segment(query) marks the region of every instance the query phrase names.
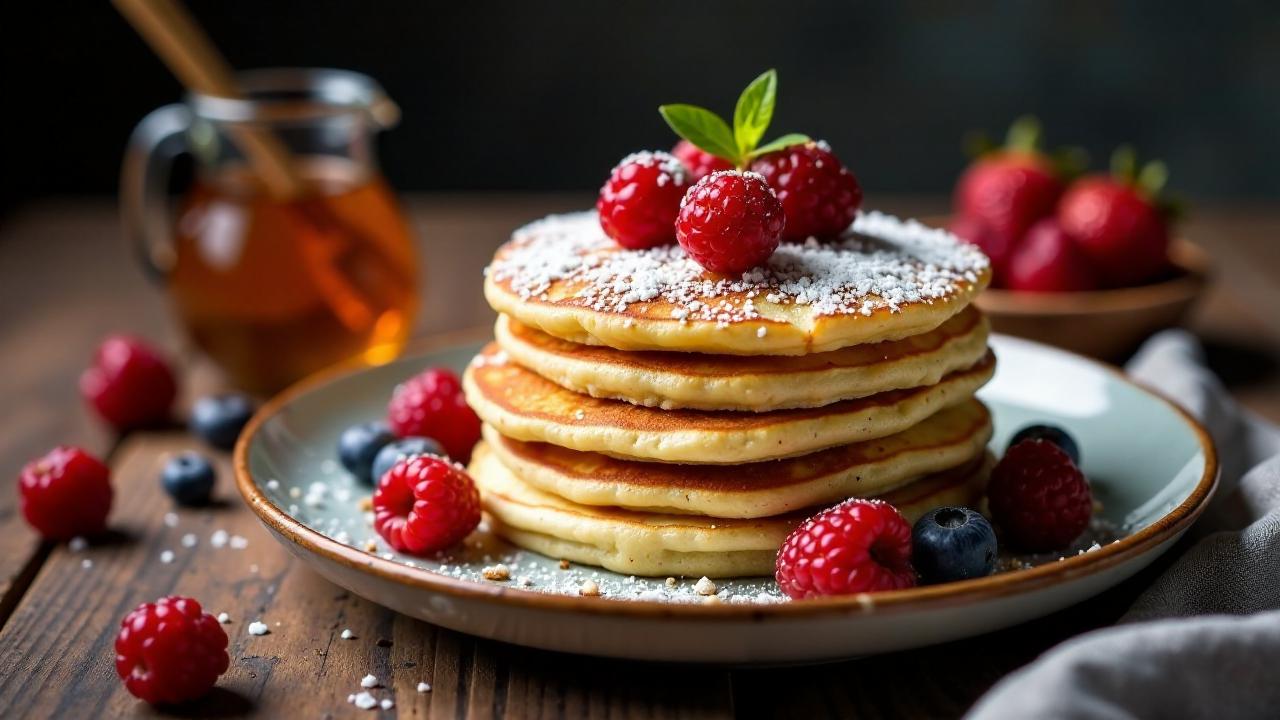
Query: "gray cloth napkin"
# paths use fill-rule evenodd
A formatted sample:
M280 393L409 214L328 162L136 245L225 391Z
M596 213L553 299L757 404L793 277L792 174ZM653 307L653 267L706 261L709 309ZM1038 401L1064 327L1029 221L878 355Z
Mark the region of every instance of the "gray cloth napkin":
M1135 379L1173 398L1201 420L1215 438L1222 466L1221 482L1210 508L1191 531L1197 541L1139 597L1117 626L1088 633L1057 646L1026 667L1006 677L980 699L968 716L975 720L1047 718L1280 718L1280 429L1237 406L1205 365L1200 343L1187 332L1174 330L1162 333L1149 340L1126 368Z

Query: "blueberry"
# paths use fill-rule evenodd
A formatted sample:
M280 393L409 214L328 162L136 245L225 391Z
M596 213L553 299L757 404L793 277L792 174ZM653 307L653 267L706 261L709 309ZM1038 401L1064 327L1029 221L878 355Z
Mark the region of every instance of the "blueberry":
M201 397L193 406L190 424L192 432L201 438L211 446L219 449L228 450L233 448L241 431L255 411L254 401L243 395L231 394Z
M165 490L178 504L186 506L196 506L208 504L216 477L215 470L207 458L200 454L192 451L186 451L170 459L163 468L161 475L161 483Z
M994 531L987 519L972 509L960 507L943 507L931 511L917 521L912 532L912 561L917 572L925 583L939 583L985 576L993 570L997 555L997 543Z
M399 460L410 456L424 454L432 454L444 456L445 452L440 444L432 438L410 437L395 441L381 448L373 461L371 479L375 483Z
M347 470L358 479L366 483L371 483L371 468L375 457L382 448L397 439L390 428L384 422L369 422L351 426L342 432L338 444L338 453L340 461Z
M1060 427L1044 424L1035 424L1023 428L1017 432L1009 442L1009 448L1023 440L1032 439L1045 440L1055 445L1065 452L1078 467L1080 463L1080 454L1078 445L1072 436Z

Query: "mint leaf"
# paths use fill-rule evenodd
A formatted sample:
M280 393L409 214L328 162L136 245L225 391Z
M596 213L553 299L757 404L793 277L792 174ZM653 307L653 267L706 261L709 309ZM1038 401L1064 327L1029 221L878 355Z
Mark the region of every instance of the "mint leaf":
M779 137L772 141L752 151L749 156L753 158L794 145L806 143L811 141L810 137L806 135L798 133L790 133Z
M735 107L733 132L738 152L743 156L749 155L759 142L771 121L776 102L777 80L776 70L770 69L753 80L742 92Z
M722 118L704 108L686 104L672 104L659 106L660 113L675 133L703 150L739 166L741 157L732 131Z

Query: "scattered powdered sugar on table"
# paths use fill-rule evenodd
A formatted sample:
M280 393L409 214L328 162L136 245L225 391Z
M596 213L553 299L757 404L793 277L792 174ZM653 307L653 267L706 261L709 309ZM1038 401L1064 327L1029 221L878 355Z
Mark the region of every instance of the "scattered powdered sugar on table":
M974 281L990 264L980 251L946 231L873 211L859 214L844 238L831 242L782 243L765 266L750 270L738 279L712 278L677 245L638 250L622 250L601 231L595 212L553 215L520 228L485 271L493 281L505 284L522 298L550 299L548 292L556 285L556 301L606 312L623 312L633 304L663 300L676 306L671 315L677 320L700 320L724 323L760 318L757 303L810 306L816 315L870 314L879 309L899 310L905 304L946 299Z

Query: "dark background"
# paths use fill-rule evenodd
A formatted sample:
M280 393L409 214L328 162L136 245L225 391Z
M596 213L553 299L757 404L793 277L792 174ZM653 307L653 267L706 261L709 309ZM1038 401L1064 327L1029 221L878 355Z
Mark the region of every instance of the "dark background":
M1030 111L1043 117L1051 143L1084 145L1100 165L1117 142L1133 141L1144 156L1166 158L1172 169L1171 187L1195 198L1263 198L1280 196L1280 3L1259 2L1065 2L768 2L753 0L702 2L458 2L191 0L190 7L236 67L331 66L361 70L379 79L405 111L401 126L383 137L381 155L387 175L400 190L583 190L596 188L617 158L634 149L668 147L674 139L654 109L660 102L691 101L729 114L740 86L768 66L780 70L780 103L772 132L798 131L828 139L869 191L945 192L966 160L959 149L964 131L980 128L999 135L1014 116ZM179 98L181 88L107 2L32 2L0 23L5 88L4 205L48 194L114 192L122 146L132 126L150 109Z

